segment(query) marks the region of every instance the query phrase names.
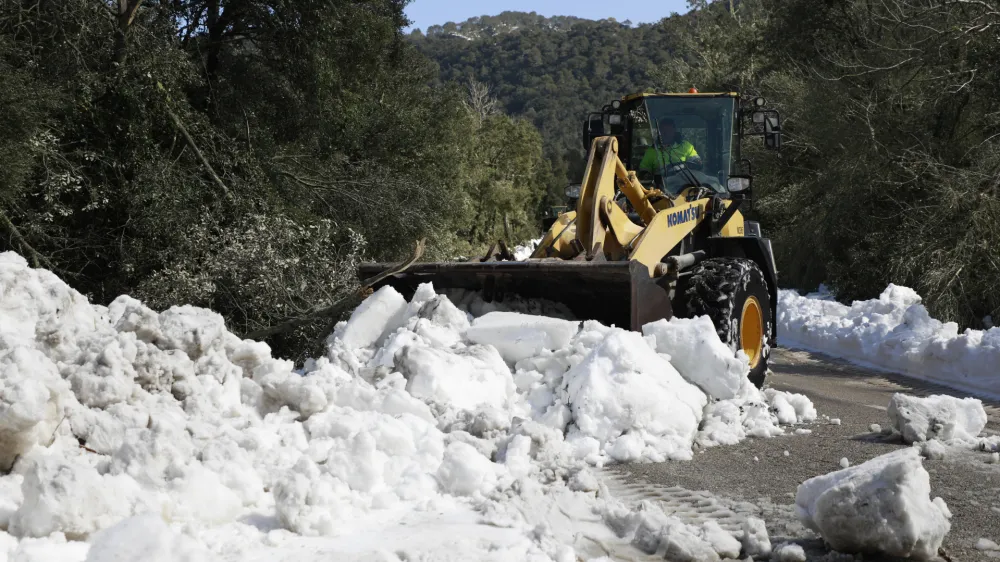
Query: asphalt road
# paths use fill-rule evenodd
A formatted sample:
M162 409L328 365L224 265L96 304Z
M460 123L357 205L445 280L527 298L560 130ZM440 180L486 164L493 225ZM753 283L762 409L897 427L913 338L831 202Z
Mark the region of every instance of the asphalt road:
M773 544L792 539L805 547L811 560L825 560L828 552L819 537L799 524L794 514L794 498L797 485L808 478L840 469L839 460L846 456L852 466L906 445L895 439L870 431L871 424L889 425L885 410L893 393L900 392L915 395L944 394L963 396L960 392L891 374L876 372L812 353L777 348L772 356L771 373L766 384L777 389L805 394L813 401L821 418L806 427L813 432L808 435L791 435L769 439L749 439L735 446L715 447L698 453L694 462L622 465L611 469L634 489L645 490L650 494L673 487L708 492L737 513L753 514L766 520ZM947 555L953 561L1000 560L1000 554L975 550L976 541L984 537L1000 543L1000 465L987 463L986 453L951 449L944 459L923 461L931 477L932 495L943 497L953 514L952 527L942 547ZM989 416L987 433L1000 434L1000 404L983 401ZM864 561L890 560L866 554ZM824 417L841 419L841 425L830 424Z

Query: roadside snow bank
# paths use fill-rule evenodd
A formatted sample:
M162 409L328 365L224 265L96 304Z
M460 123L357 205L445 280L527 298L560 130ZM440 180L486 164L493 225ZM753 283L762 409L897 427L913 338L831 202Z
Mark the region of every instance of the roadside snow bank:
M387 548L396 558L529 559L574 559L572 544L589 514L605 509L608 500L588 466L613 461L689 459L694 447L734 443L746 437L783 434L782 426L815 418L811 404L789 393L760 392L746 381L745 364L726 360L708 334L659 354L668 341L681 342L669 322L655 327L649 337L597 324L526 316L463 293L452 299L423 284L409 302L390 287L377 291L328 337L326 354L296 370L291 362L273 358L267 344L238 338L227 330L220 314L186 305L158 313L125 295L106 307L94 306L49 272L29 268L20 255L0 253L0 444L5 454L0 479L0 552L21 560L40 548L52 559L84 560L89 546L92 560L166 557L166 545L183 543L187 559L298 559L350 558ZM711 528L678 527L677 536L700 536L669 548L708 544L716 556L733 552L733 543ZM703 392L715 367L726 378L742 372L740 385L717 387L727 400ZM579 518L557 528L547 526L553 514L568 509ZM522 311L547 310L548 304L515 302ZM611 528L590 526L587 531L598 539ZM714 367L694 364L694 357L708 357ZM383 537L409 537L390 544ZM120 536L138 534L128 545Z
M806 526L820 533L833 550L852 553L879 553L921 560L935 559L945 536L950 529L950 512L942 498L931 499L929 475L923 467L919 453L915 448L907 448L881 456L859 465L807 480L798 487L796 498L796 512Z
M912 289L891 284L877 299L854 302L849 306L830 300L824 295L801 296L793 291L779 290L778 307L778 334L781 345L804 348L852 360L941 384L986 397L1000 399L1000 327L982 331L968 329L961 333L954 322L945 323L930 317L920 298Z

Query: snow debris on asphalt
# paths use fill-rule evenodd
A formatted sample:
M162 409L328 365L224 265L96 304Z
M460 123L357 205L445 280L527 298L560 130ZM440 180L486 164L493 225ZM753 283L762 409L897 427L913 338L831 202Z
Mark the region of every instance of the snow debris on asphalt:
M976 549L982 551L1000 551L1000 544L986 538L981 538L976 542L975 547Z
M839 464L842 468L846 468L850 467L850 462L848 458L844 457L840 459Z
M876 423L873 423L869 425L869 431L873 433L881 433L882 429L881 425Z
M642 501L635 510L630 510L611 500L603 510L603 518L610 528L614 529L619 537L632 537L631 544L637 549L647 554L655 554L659 558L680 562L710 562L722 559L737 559L743 550L757 552L766 543L769 547L769 540L761 520L761 526L752 525L752 534L749 540L738 540L714 521L709 520L699 525L686 523L673 516L666 515L660 507L649 501Z
M612 461L691 459L694 448L784 434L782 426L815 420L816 410L804 396L754 388L746 379L745 361L728 362L706 330L696 348L684 348L670 323L655 324L646 336L598 324L515 314L528 311L566 318L564 309L540 302L492 304L467 294L448 298L425 283L408 301L389 287L375 292L329 335L326 353L296 369L292 362L272 357L267 344L239 338L227 330L220 314L184 305L158 313L125 295L105 307L93 305L47 270L29 268L23 257L0 253L0 470L0 552L21 560L217 559L222 560L408 559L573 560L577 543L624 536L678 556L734 556L740 538L743 550L770 548L763 525L744 527L744 538L726 536L717 525L693 525L648 508L628 508L610 497L591 469ZM708 394L702 357L708 357L727 378L741 368L741 384L719 386L726 399Z
M862 464L813 478L802 483L798 488L796 496L796 511L801 521L809 528L821 534L824 540L836 551L854 553L879 553L922 560L934 559L950 527L951 513L942 498L930 498L930 480L916 448L905 448L873 459Z
M975 445L979 442L979 435L987 425L987 414L980 400L973 398L957 398L945 395L934 395L926 397L919 397L896 393L891 398L888 407L887 414L893 426L902 436L904 441L908 443L921 442L936 439L949 443Z
M890 285L878 298L845 305L837 302L824 292L802 296L791 290L779 290L777 330L779 343L789 347L797 347L820 352L937 383L986 397L1000 399L1000 373L995 367L1000 364L1000 328L994 327L984 330L967 329L960 333L956 323L939 321L930 316L919 295L911 289L895 285Z
M740 541L744 552L747 556L758 557L768 557L772 552L772 547L764 521L758 518L752 517L747 517L742 524L742 534Z
M988 462L991 464L1000 464L1000 452L992 452L988 458Z
M807 558L804 550L800 545L793 543L780 543L774 550L771 559L774 562L806 562Z
M946 445L937 439L933 439L919 444L920 452L921 456L929 460L938 460L943 459L947 453Z

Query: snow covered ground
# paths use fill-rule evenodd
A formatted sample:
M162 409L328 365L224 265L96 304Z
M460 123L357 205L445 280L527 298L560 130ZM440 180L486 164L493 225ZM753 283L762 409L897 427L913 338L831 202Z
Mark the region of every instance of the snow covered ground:
M793 291L780 291L778 301L778 338L780 344L820 352L944 385L987 398L1000 399L1000 328L995 327L984 331L966 329L960 334L955 323L945 323L932 318L921 302L921 297L909 288L891 285L876 299L854 302L850 306L841 304L822 294L800 295Z
M676 321L651 324L642 335L591 323L516 313L559 310L542 303L514 303L501 310L471 294L441 295L425 284L409 302L390 288L376 292L330 335L326 354L299 367L272 356L266 344L235 337L216 312L185 306L157 312L124 295L106 307L92 305L48 271L29 268L20 255L0 254L0 557L21 561L204 560L576 560L579 541L627 540L641 550L725 557L771 549L762 522L749 521L740 536L670 518L650 506L625 506L609 495L596 470L608 462L691 460L694 449L783 434L786 426L816 419L816 411L805 396L755 389L746 380L746 360L723 353L710 323L689 321L680 331Z

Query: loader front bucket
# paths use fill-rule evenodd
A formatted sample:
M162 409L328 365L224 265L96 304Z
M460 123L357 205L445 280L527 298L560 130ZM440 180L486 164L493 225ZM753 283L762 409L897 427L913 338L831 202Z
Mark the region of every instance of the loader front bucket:
M639 262L591 262L554 259L530 259L523 261L418 263L374 285L374 290L389 284L409 299L421 283L431 282L436 290L458 288L479 292L487 302L501 301L515 295L530 299L543 299L565 304L579 320L593 319L602 323L639 331L644 324L673 315L668 292L650 278L647 267ZM369 279L391 268L394 264L375 263L360 265L359 276L361 280Z

